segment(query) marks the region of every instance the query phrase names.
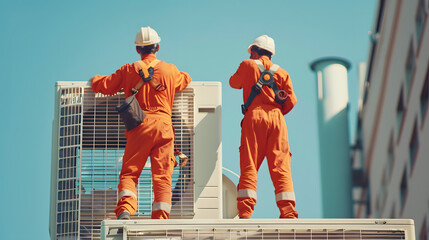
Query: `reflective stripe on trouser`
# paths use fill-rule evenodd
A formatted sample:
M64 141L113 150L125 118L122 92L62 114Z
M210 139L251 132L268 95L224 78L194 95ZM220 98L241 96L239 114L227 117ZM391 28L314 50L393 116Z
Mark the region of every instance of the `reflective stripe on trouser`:
M295 209L295 196L294 192L281 192L276 194L276 202L278 207L280 211L280 218L298 218L298 213Z
M257 194L255 190L249 189L239 189L238 194L238 198L252 198L256 200L257 200Z
M164 202L154 202L152 205L152 213L151 218L154 219L168 219L171 209L171 204Z
M275 195L276 199L276 202L283 200L286 200L295 201L295 196L294 192L280 192Z
M137 208L136 187L140 175L150 155L151 161L151 166L154 196L154 202L164 202L171 205L171 186L172 174L174 166L174 135L171 124L171 120L167 118L147 114L142 124L134 129L126 133L127 141L123 158L122 168L119 178L120 182L118 186L118 196L120 198L114 211L118 217L125 209L132 215L136 212ZM165 217L168 213L162 215Z
M257 198L257 194L255 190L251 189L239 189L238 191L237 200L237 207L239 210L239 217L242 218L250 218L251 214L252 214L254 209L254 205L256 205ZM240 188L240 184L239 187Z
M125 196L130 196L135 198L136 200L137 198L136 193L130 190L125 189L121 191L118 195L118 200Z
M287 132L286 124L280 109L270 105L262 105L258 106L251 106L244 117L242 124L242 128L240 152L240 168L241 174L239 184L239 190L249 189L256 190L257 180L257 173L265 157L267 158L268 167L273 184L275 188L275 194L281 199L288 197L290 198L290 195L284 193L294 193L290 165L290 155ZM254 206L256 203L256 199L248 197L237 197L237 205L239 212L239 217L244 218L249 218L253 213ZM286 200L282 200L277 202L282 216L288 215L285 211L294 211L294 209L287 209L280 205ZM295 205L294 199L292 204Z

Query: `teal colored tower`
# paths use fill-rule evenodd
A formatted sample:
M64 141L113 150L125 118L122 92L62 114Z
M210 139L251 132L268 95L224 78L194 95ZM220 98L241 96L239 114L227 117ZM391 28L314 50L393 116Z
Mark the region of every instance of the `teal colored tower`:
M348 61L337 57L328 57L315 60L310 66L312 70L316 73L317 88L317 102L319 145L319 151L321 171L322 201L322 213L324 218L348 218L353 217L352 205L351 164L349 150L348 121L348 101L347 72L351 65Z

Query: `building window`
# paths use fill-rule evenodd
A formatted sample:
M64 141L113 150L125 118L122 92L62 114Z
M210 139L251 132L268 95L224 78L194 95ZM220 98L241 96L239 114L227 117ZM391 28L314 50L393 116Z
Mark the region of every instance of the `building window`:
M379 204L381 214L384 206L385 206L385 202L387 193L387 182L388 184L387 177L387 173L385 168L383 175L381 185L380 191ZM381 215L380 216L381 218Z
M366 199L364 200L366 204L365 211L366 209L366 217L367 217L371 216L373 209L372 211L371 200L370 202L371 198L371 188L368 180L365 196L366 196Z
M425 80L423 88L421 92L420 101L420 107L421 115L422 123L424 119L427 111L428 105L429 93L429 66L427 71Z
M387 162L388 176L390 177L392 175L394 160L394 148L393 131L392 133L389 142L388 150L387 155Z
M425 218L422 225L419 237L420 240L428 240L428 230L429 230L427 226L427 219L425 216Z
M410 90L411 85L415 67L415 58L414 49L412 43L410 45L405 67L406 73L406 89L408 93Z
M412 136L410 140L409 147L409 158L411 173L412 173L415 162L417 155L419 146L419 142L417 128L417 119L414 124Z
M401 87L399 101L398 99L397 110L397 126L398 138L399 136L401 131L404 114L405 107L404 106L403 87Z
M395 214L395 204L393 204L390 214L390 218L393 219L394 219L396 215Z
M405 203L408 191L408 181L407 172L407 168L406 166L403 172L400 188L400 200L401 208L403 211Z
M417 10L415 22L416 24L416 32L417 40L418 44L420 44L422 36L421 37L422 33L424 24L425 16L425 10L424 1L422 0L420 0L418 5Z
M376 203L375 210L375 214L374 218L380 218L381 216L380 202L380 198L377 198Z

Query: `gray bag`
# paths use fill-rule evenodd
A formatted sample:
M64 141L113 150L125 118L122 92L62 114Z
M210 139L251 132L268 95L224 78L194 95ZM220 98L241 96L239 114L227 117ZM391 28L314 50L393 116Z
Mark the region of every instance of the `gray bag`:
M131 96L126 98L124 102L119 106L115 107L118 112L122 121L123 121L127 131L129 131L140 125L143 121L145 117L145 113L144 112L141 108L136 98L135 97L136 93Z

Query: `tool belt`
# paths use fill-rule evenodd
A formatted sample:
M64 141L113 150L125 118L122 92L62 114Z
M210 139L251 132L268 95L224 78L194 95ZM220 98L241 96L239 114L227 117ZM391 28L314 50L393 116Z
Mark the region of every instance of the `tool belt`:
M143 68L139 70L139 72L141 79L134 88L130 90L132 94L131 96L126 98L124 102L120 105L116 107L119 115L125 126L127 131L129 131L140 125L143 121L146 115L140 106L136 98L138 91L145 82L150 82L154 86L157 91L162 91L166 89L166 87L161 85L156 79L153 79L154 68L160 61L156 59L149 64L147 67L142 61L138 61L139 65ZM147 70L147 77L144 76L143 70Z
M266 85L273 89L275 96L275 101L279 104L281 105L287 100L288 96L287 92L283 90L280 90L274 80L273 75L279 68L279 66L275 64L273 64L269 70L266 70L261 61L259 60L254 60L257 65L261 73L261 75L257 83L252 87L251 92L245 104L242 104L241 109L242 107L242 113L245 114L250 106L255 97L261 92L262 87Z

